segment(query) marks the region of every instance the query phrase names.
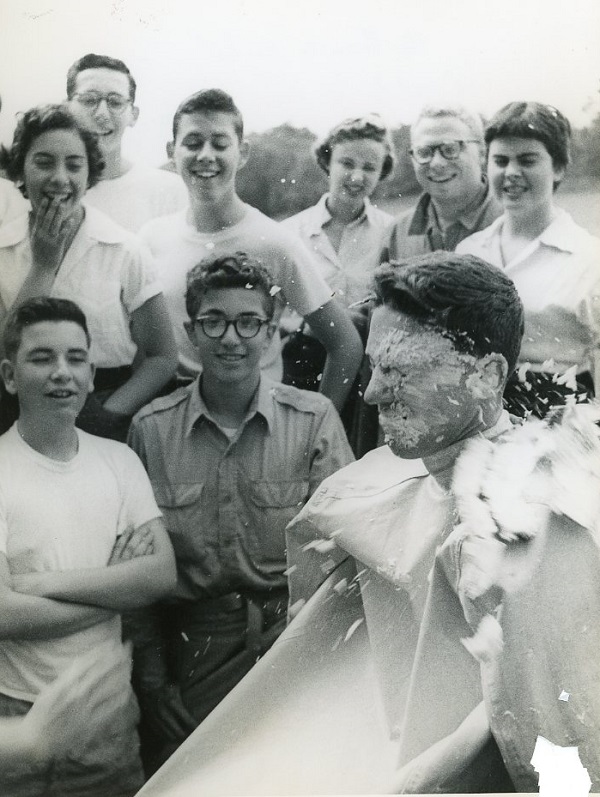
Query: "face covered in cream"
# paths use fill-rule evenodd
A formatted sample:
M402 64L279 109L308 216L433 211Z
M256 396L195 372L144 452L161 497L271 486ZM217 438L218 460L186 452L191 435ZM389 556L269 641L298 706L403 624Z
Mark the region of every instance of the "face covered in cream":
M372 377L365 393L365 402L378 405L380 422L391 450L398 456L409 459L430 456L491 426L500 412L505 360L502 356L493 354L480 358L457 351L453 342L438 331L384 305L374 311L366 350L372 366Z

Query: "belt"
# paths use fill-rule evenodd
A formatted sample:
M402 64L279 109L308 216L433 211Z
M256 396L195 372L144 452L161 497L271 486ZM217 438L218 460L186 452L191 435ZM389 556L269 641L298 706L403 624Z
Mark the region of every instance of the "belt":
M225 613L246 612L246 648L256 659L267 650L285 627L288 601L288 591L286 587L265 591L234 592L212 598L202 598L196 603L179 606L179 622L210 619L214 615L216 620L219 614Z

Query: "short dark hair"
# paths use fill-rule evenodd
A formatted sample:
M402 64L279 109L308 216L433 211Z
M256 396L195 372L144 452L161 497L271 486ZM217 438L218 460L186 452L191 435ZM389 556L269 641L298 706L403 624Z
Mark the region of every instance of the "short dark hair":
M27 153L35 140L44 133L54 130L73 130L79 135L83 142L86 150L88 165L88 189L100 181L104 163L98 144L97 136L82 125L65 104L53 104L36 107L27 111L19 116L15 130L12 143L9 149L2 148L0 155L0 162L6 170L6 175L17 184L24 179L24 164ZM24 193L24 186L19 187Z
M135 102L136 88L136 83L128 68L124 62L118 59L109 56L89 53L74 62L67 72L67 83L66 87L68 100L71 100L76 90L76 85L77 77L79 73L88 69L95 69L102 68L109 69L123 73L127 76L129 83L129 98L132 104Z
M387 128L381 119L377 114L372 114L363 117L347 119L335 126L315 148L316 163L329 175L329 170L332 152L335 145L343 142L368 139L384 144L386 152L381 172L380 179L386 178L392 172L395 162L395 157L392 142Z
M518 358L524 326L522 304L514 284L500 269L472 255L460 255L450 252L437 251L421 256L382 265L373 273L377 304L383 304L412 317L451 339L458 351L480 357L493 353L501 353L507 361L510 375L515 368Z
M173 140L176 140L179 125L181 118L184 114L201 113L225 113L231 115L235 131L239 141L243 140L244 131L243 118L232 97L223 90L214 88L198 91L191 95L181 102L176 111L173 120Z
M570 161L571 126L567 118L553 106L540 103L519 101L509 103L499 110L490 121L485 130L485 141L488 147L494 139L512 137L538 140L544 145L552 159L553 165L557 168L566 168ZM556 188L560 181L555 181Z
M186 309L189 317L193 320L196 316L204 294L211 289L230 288L243 288L262 291L264 295L266 314L269 320L273 317L275 306L273 281L269 273L257 259L251 257L242 251L237 253L214 258L206 258L190 270L187 276L186 303Z
M3 331L3 345L6 356L13 360L21 344L23 329L38 323L49 321L54 322L69 321L77 324L84 330L88 347L91 343L91 337L89 332L85 315L79 306L70 300L51 297L36 297L27 300L11 308L6 318Z

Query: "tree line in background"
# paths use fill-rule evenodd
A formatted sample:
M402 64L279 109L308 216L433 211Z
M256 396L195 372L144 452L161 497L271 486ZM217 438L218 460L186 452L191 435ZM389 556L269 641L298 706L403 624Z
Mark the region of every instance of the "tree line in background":
M247 164L237 175L237 189L240 197L272 218L282 219L313 205L327 189L327 177L317 164L312 150L318 137L307 128L297 128L286 123L264 132L250 134L251 155ZM600 113L587 128L573 130L572 161L561 190L573 191L596 189L600 183ZM392 175L380 183L373 197L374 200L392 200L402 196L416 195L419 191L409 154L410 126L403 125L390 131L397 157L397 163Z

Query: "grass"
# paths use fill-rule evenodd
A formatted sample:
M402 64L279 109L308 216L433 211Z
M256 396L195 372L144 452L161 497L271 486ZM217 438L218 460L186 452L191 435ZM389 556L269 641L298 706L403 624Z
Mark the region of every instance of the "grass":
M600 190L574 191L559 191L556 196L556 204L568 211L576 222L593 234L600 238ZM414 194L393 199L383 199L376 202L380 208L394 215L398 215L415 204L417 198Z

